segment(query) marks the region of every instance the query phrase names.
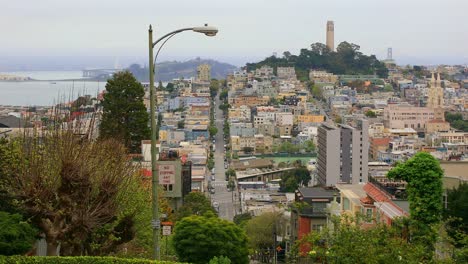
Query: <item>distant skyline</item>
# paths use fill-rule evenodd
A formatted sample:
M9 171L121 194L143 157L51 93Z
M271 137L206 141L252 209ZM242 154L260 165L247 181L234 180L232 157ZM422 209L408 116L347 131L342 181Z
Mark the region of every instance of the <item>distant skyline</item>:
M171 39L161 52L159 62L167 60L186 60L198 57L214 59L240 66L260 60L275 53L280 57L285 50L297 55L301 48L309 48L312 43L318 42L325 43L327 19L335 22L335 48L342 40L360 45L363 53L374 54L380 59L385 59L388 46L393 48L393 58L400 64L468 64L468 23L465 16L468 9L468 1L460 0L437 1L433 0L353 0L293 0L289 1L275 0L196 0L173 0L169 1L155 0L135 0L128 2L109 0L94 1L90 0L71 1L53 0L29 1L14 1L0 0L2 7L0 11L1 36L0 49L0 70L38 70L44 66L75 69L82 67L112 67L117 59L124 67L133 62L147 64L147 31L149 23L153 25L156 36L183 27L199 26L208 23L219 28L218 36L210 38L191 32L183 33Z

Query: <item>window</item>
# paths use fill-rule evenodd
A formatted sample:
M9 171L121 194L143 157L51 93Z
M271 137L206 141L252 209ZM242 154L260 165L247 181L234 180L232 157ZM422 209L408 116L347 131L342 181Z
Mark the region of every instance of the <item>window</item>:
M373 209L371 208L366 208L366 216L367 222L371 222L372 221L373 213Z
M348 198L343 198L343 210L350 210L350 203Z

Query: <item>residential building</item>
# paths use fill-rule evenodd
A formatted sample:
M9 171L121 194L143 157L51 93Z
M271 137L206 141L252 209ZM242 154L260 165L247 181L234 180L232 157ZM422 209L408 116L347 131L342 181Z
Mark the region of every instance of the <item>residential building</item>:
M197 67L197 77L199 81L210 82L211 78L211 72L210 74L211 68L212 67L208 64L202 64Z
M360 183L367 182L368 172L368 153L369 149L368 128L368 120L359 120L357 128L346 125L340 125L337 127L326 124L322 124L318 129L318 157L317 161L318 179L319 184L326 186L333 186L339 183Z

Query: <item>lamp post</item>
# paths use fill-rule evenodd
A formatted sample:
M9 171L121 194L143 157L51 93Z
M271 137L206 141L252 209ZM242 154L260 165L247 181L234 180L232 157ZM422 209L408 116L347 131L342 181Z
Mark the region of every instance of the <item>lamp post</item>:
M152 213L153 239L154 259L159 260L160 258L159 232L160 226L158 195L158 189L159 181L157 172L156 159L158 151L156 147L156 118L155 114L156 106L156 90L154 85L156 60L159 52L166 42L168 40L173 36L184 31L191 31L205 34L207 36L215 36L218 32L217 28L208 26L206 23L205 26L201 27L184 28L173 31L163 36L154 42L153 41L153 32L151 24L148 31L149 39L149 70L150 92L150 107L151 129L151 153L152 175ZM154 58L153 50L156 45L162 41L163 39L164 41L159 48Z

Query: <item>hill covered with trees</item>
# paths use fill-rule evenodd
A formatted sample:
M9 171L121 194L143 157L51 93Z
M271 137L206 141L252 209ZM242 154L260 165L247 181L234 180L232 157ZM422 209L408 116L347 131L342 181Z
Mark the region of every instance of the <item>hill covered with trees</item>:
M293 55L288 51L284 52L282 57L271 56L257 63L247 63L246 70L253 70L262 66L267 65L275 69L278 67L294 67L299 80L305 81L309 79L308 74L310 69L315 69L324 70L336 74L376 74L382 78L388 77L388 71L383 62L381 62L373 55L365 55L360 51L360 46L352 43L344 42L340 43L335 51L331 51L325 44L319 43L312 44L310 49L301 49L299 55Z
M209 64L211 67L211 77L217 79L224 79L226 75L233 72L237 67L233 65L216 61L209 59L205 59L195 58L197 59L190 60L183 62L174 61L158 63L156 67L156 80L165 82L173 79L182 77L186 78L195 77L197 74L197 69L198 65L203 64ZM131 64L128 69L139 81L145 82L149 82L149 71L147 67L143 67L138 64Z

